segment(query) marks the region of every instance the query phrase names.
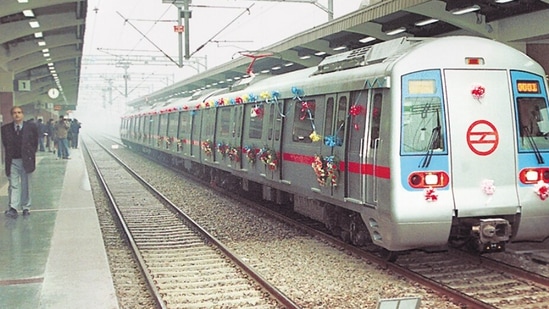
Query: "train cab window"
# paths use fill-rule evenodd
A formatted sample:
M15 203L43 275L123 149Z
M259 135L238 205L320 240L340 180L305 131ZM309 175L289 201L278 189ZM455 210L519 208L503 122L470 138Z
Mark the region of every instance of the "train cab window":
M517 98L519 128L518 130L521 138L520 145L521 150L549 149L549 120L547 106L545 101L543 98L535 97L523 98Z
M312 141L309 136L313 133L315 126L314 120L316 104L314 100L310 100L304 101L295 102L295 106L293 124L292 138L294 142L305 143L311 143Z
M264 109L262 105L258 106L250 105L246 105L246 114L249 115L249 127L248 138L261 139L262 135L264 119L263 114Z
M444 127L442 124L442 103L440 97L436 96L430 96L426 97L409 97L405 99L403 103L402 126L402 152L411 154L428 151L441 152L445 151L444 147Z

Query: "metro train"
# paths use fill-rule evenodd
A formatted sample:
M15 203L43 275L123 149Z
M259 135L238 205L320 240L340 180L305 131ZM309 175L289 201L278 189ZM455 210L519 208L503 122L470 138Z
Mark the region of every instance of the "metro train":
M390 254L412 249L429 249L468 244L481 252L503 251L509 242L526 241L543 241L549 234L549 120L546 76L542 67L527 55L500 42L472 36L450 36L438 38L400 38L327 57L317 66L277 75L251 75L226 88L198 91L189 96L124 115L121 122L121 138L128 147L171 162L196 175L205 177L219 185L259 194L266 201L291 205L295 211L323 223L332 233L358 246L373 243Z

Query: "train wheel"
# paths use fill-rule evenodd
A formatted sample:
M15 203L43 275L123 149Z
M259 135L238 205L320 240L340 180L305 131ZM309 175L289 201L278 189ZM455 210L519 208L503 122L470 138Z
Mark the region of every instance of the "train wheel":
M398 252L394 251L391 251L384 248L382 248L380 252L381 257L385 260L389 262L396 262L397 259L399 255Z
M356 246L365 246L370 240L369 234L363 221L359 213L352 216L349 228L350 234L351 243Z

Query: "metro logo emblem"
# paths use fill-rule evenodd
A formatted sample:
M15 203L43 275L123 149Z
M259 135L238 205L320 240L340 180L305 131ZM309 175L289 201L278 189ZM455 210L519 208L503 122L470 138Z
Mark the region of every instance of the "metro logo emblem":
M485 156L489 155L494 152L498 145L499 141L499 137L498 132L496 128L493 124L488 121L484 120L477 120L470 125L467 131L467 143L472 152L476 154L481 156Z

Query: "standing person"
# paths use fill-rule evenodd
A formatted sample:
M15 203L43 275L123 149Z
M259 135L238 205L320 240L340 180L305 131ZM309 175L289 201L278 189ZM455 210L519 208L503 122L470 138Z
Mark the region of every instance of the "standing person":
M39 118L37 122L38 137L38 141L39 151L44 152L45 150L44 143L44 139L46 134L46 127L44 123L43 125L43 119L41 118Z
M46 146L47 147L49 152L55 153L55 129L54 120L50 118L47 123L46 126L46 130L47 138L46 136L47 141Z
M70 127L71 135L72 136L71 141L71 148L75 148L74 149L78 148L79 131L81 127L81 123L75 118L71 121Z
M5 172L8 178L9 184L8 192L9 206L4 215L14 218L18 217L18 209L22 208L24 216L29 215L31 203L30 192L30 179L31 173L35 170L36 158L36 153L38 145L38 131L35 123L28 121L23 121L24 115L22 108L18 106L13 106L10 111L13 121L2 126L1 131L2 144L5 150Z
M57 153L58 158L66 159L70 159L69 154L68 135L69 125L61 114L59 121L55 124L55 133L57 140Z

